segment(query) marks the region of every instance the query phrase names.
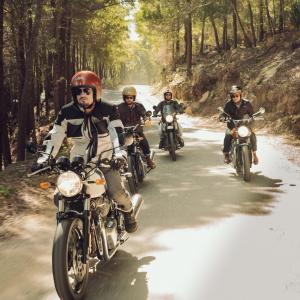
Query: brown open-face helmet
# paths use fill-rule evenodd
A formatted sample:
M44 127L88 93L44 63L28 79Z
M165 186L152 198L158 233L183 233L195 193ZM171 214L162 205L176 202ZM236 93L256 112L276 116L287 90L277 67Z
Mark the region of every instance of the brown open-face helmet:
M135 102L136 98L137 92L135 88L136 87L130 86L127 87L125 87L122 92L123 99L125 102L125 98L128 96L132 96Z
M75 102L76 100L76 88L83 88L87 87L93 89L93 97L94 101L95 101L101 98L101 80L97 75L97 74L91 71L79 71L72 77L70 87L71 85L71 92Z

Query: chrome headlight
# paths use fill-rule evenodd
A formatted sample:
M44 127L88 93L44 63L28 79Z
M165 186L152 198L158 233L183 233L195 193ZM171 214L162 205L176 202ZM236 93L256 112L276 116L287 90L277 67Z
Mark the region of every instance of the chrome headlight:
M251 132L250 131L246 126L242 126L238 128L238 135L243 138L249 136Z
M75 173L71 171L66 171L68 172L63 173L58 177L57 182L57 187L59 191L63 196L68 197L72 197L76 195L82 190L83 184L83 183L80 177Z
M167 115L166 117L166 121L169 123L173 122L173 116L171 115Z

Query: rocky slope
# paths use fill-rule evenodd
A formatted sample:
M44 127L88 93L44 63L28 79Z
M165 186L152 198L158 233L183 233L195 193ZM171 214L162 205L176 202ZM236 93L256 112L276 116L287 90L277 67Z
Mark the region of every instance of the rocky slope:
M245 97L251 101L255 109L264 106L267 112L267 119L272 128L276 132L283 132L290 131L300 136L300 31L296 32L289 32L281 35L277 35L255 48L251 49L235 49L223 54L212 52L201 58L193 67L193 76L189 81L186 77L184 68L178 68L176 73L167 75L167 83L174 93L176 97L189 102L189 113L196 114L208 115L216 113L216 108L223 105L227 97L229 87L233 84L240 84L243 88Z

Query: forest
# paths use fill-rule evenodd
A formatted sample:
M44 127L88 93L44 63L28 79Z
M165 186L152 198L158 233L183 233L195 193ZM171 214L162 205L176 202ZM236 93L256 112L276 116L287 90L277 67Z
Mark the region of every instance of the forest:
M235 49L257 49L264 41L299 30L300 22L300 1L284 0L185 0L138 0L0 0L0 166L0 170L15 161L22 161L26 158L25 151L26 140L37 140L37 133L39 128L50 123L63 105L71 101L69 83L72 76L76 71L85 69L95 71L102 79L105 88L114 88L123 83L138 83L153 84L163 81L165 72L175 72L179 68L184 69L188 78L192 78L194 67L211 53L217 53L222 56ZM131 39L130 34L130 26L134 22L139 39ZM141 78L141 82L137 82L137 78Z

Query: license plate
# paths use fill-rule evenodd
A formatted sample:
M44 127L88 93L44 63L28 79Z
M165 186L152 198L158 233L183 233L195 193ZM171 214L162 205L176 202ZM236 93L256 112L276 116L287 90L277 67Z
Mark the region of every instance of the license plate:
M174 127L172 126L167 126L167 129L174 129Z

